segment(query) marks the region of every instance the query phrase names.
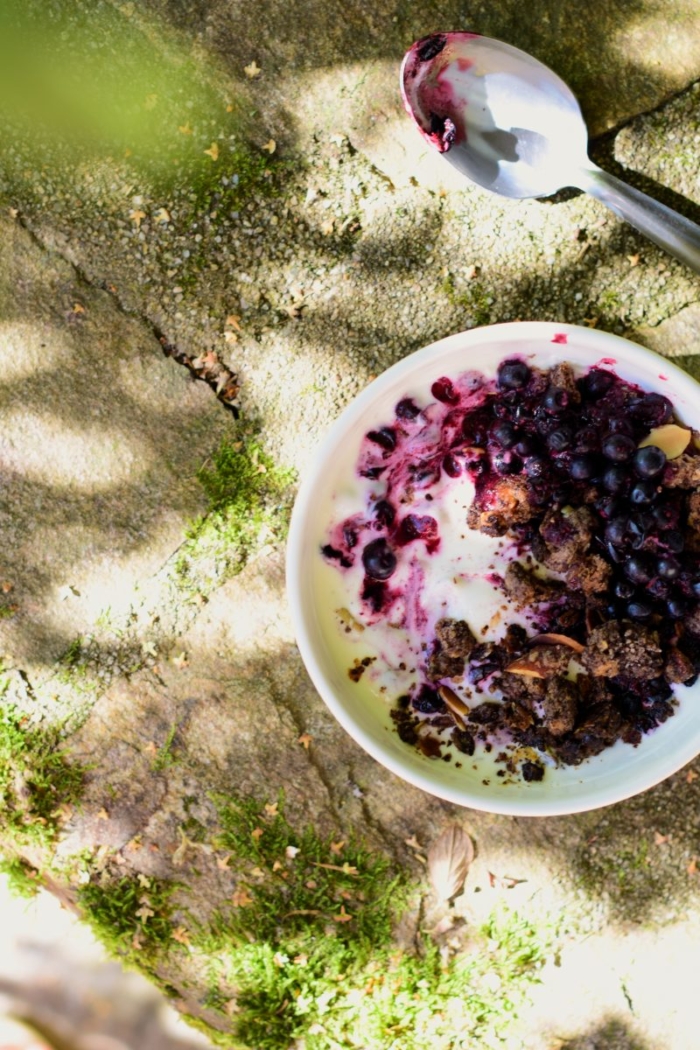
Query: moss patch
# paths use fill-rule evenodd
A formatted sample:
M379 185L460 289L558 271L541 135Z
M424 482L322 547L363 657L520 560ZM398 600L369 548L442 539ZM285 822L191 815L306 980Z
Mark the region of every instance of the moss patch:
M0 820L4 836L16 847L27 845L47 847L54 842L59 831L60 807L76 802L82 791L84 771L80 766L70 763L61 749L59 733L56 728L40 729L31 727L28 718L11 706L0 707Z
M17 857L0 858L0 873L7 877L9 890L15 896L30 899L36 895L41 885L41 881L39 873L34 867L27 862Z
M176 566L181 579L196 573L196 563L208 563L208 574L219 580L242 570L251 556L265 544L279 542L286 535L291 507L294 472L277 467L263 448L255 434L248 433L235 440L225 439L197 474L209 501L209 512L192 525Z
M298 833L285 819L281 801L263 806L250 800L218 800L222 831L216 847L232 851L231 864L240 875L230 908L220 913L212 928L193 938L193 950L202 953L210 967L210 990L204 1005L220 1013L233 1034L224 1034L196 1019L189 1019L218 1045L251 1047L257 1050L284 1050L301 1038L308 1050L342 1048L426 1050L497 1045L542 963L545 945L535 926L509 912L495 914L483 930L474 930L471 950L446 958L428 934L420 933L412 949L398 947L393 936L396 920L417 890L383 858L352 841L338 842L322 838L310 828Z
M85 920L110 953L121 960L147 972L157 956L172 944L174 927L171 920L173 909L172 896L177 888L176 884L139 875L106 882L86 885L79 891L78 898Z

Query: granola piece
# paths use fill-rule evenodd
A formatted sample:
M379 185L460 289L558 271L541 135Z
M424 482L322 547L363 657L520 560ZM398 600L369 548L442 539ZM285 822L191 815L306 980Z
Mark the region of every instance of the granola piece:
M501 536L506 534L512 525L525 523L531 519L536 512L530 502L526 479L519 477L503 477L497 479L495 483L488 491L477 496L470 507L467 516L467 523L469 527L491 536Z
M540 679L549 679L565 673L574 653L569 646L554 644L535 645L505 667L506 672L519 676Z
M543 779L545 770L541 763L527 760L521 764L521 772L523 779L527 782L537 782Z
M648 680L659 676L663 670L663 658L657 633L643 625L624 620L610 621L591 631L585 650L579 660L594 677L612 677L624 675L641 680Z
M558 581L546 580L538 577L518 562L511 562L506 571L503 588L506 594L515 604L519 610L541 602L556 600L560 595L563 586Z
M678 488L697 489L700 485L700 456L684 454L668 462L663 475L663 484L671 488Z
M570 732L574 727L578 710L578 690L575 683L561 676L556 676L547 682L546 694L543 701L543 720L548 730L553 736L558 737Z
M664 676L667 682L671 683L684 684L695 678L696 674L694 667L690 659L681 651L674 646L669 649L664 670Z
M581 400L581 395L577 386L574 372L572 366L567 362L562 362L553 366L549 372L549 381L552 386L566 390L569 395L569 404L579 404Z
M510 657L522 651L525 647L527 643L527 632L523 627L517 624L509 624L500 645Z
M700 491L696 491L689 494L688 499L688 514L687 519L688 527L695 531L700 531Z
M445 678L455 678L463 675L465 667L465 662L464 657L458 657L452 656L443 650L438 650L429 657L427 664L427 677L433 681Z
M506 726L518 732L524 731L528 729L533 725L534 719L534 715L532 711L518 702L512 702L504 705L503 712L503 721Z
M493 683L494 687L499 689L507 700L511 700L523 706L531 708L534 702L543 699L546 687L545 679L505 672L499 677L494 679Z
M502 704L489 701L486 701L471 709L468 716L469 720L479 725L494 727L502 721L503 708Z
M441 646L443 651L447 656L467 658L477 643L476 639L468 625L464 620L442 618L436 623L435 632L437 639Z
M566 582L568 586L575 590L583 592L584 595L589 596L603 592L607 588L612 570L610 565L601 557L595 554L590 554L583 557L571 566L566 574Z
M588 507L554 509L547 512L540 526L539 532L546 545L547 550L542 559L545 566L551 570L564 573L570 571L588 550L593 537L596 524L595 517Z

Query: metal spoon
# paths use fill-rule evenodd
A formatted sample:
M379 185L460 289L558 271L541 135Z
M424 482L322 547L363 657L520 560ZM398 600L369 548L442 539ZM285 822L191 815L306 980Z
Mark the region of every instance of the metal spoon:
M464 31L431 35L413 44L405 56L401 68L401 88L405 106L425 138L470 180L485 188L510 198L545 197L568 185L590 193L679 260L700 273L700 226L594 165L587 156L587 131L577 100L566 84L550 69L530 55L506 43Z

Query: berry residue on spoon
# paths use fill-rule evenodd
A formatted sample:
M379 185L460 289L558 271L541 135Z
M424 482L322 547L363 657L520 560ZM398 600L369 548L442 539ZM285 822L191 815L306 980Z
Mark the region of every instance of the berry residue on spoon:
M548 764L576 765L620 741L633 745L673 714L680 686L692 683L700 669L700 457L691 431L676 421L670 399L626 383L606 367L594 367L578 377L567 362L542 371L517 357L502 361L493 381L475 371L435 378L428 405L407 396L396 404L393 417L365 434L356 470L363 487L362 508L332 525L321 555L347 577L350 609L339 610L344 631L373 636L376 656L355 663L353 681L365 673L392 705L392 718L400 738L432 758L463 760L478 748L497 754L504 766L498 775L540 780Z

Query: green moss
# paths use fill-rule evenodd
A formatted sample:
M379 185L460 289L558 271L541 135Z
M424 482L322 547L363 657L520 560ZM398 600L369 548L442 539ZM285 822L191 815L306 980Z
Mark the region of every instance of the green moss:
M492 300L483 285L475 280L470 280L463 290L458 292L454 274L448 273L443 282L443 290L447 297L450 304L466 311L471 315L471 319L474 326L486 325L490 323L492 311Z
M151 766L153 772L159 772L173 765L177 761L172 751L173 742L178 728L177 724L173 724L170 729L166 738L163 744L156 755Z
M251 800L217 798L221 831L216 847L232 852L231 863L239 878L230 910L220 913L212 928L195 936L195 948L205 954L211 965L211 986L205 1005L231 1019L232 1033L227 1036L191 1018L217 1045L272 1050L285 1050L299 1039L309 1050L400 1047L404 1050L475 1049L497 1044L544 960L545 940L530 922L510 912L497 912L481 931L474 931L473 949L446 962L429 935L419 935L415 950L398 949L393 938L396 920L416 889L380 855L369 852L357 841L334 843L309 828L298 832L285 818L282 803L264 806Z
M7 877L9 890L14 896L30 899L36 895L42 884L39 873L32 865L18 857L7 857L0 860L0 872Z
M11 706L0 708L0 822L5 836L17 846L30 844L48 847L57 837L60 817L59 806L76 802L81 793L84 775L82 767L69 762L60 746L59 732L56 728L42 729L30 728L28 719Z
M196 562L209 562L209 572L217 579L241 571L251 556L266 543L278 542L286 536L291 505L291 488L294 478L293 472L279 468L265 451L254 434L244 434L237 440L225 439L197 475L209 501L208 513L192 525L175 570L186 580Z
M178 884L141 876L125 877L112 882L88 884L79 890L78 898L85 920L110 953L142 970L146 969L159 954L170 946L173 940L172 897Z

